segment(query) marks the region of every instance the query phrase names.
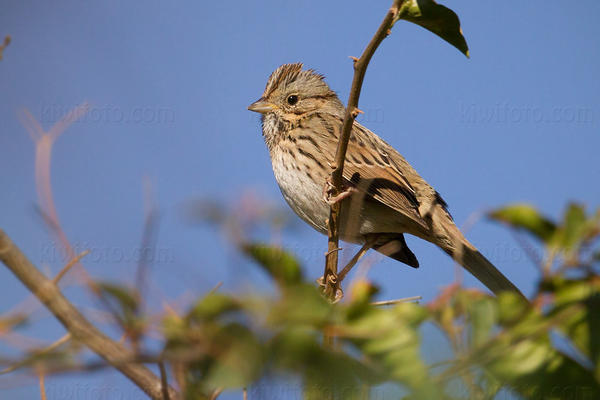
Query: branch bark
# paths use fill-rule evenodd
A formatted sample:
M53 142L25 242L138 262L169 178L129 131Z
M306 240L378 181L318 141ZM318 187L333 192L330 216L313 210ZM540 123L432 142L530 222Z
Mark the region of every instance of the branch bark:
M135 356L133 353L127 348L111 339L100 331L83 316L62 294L56 284L41 273L29 260L4 232L0 228L0 259L27 288L48 308L74 338L84 344L126 376L152 399L160 400L164 399L161 378L156 376L153 372L143 365L132 363L123 364L118 361ZM169 386L169 398L174 399L178 398L177 392Z
M386 14L381 24L359 59L354 59L354 74L338 145L331 175L332 191L332 196L336 196L343 192L343 169L350 136L355 119L361 111L358 108L358 102L366 70L373 55L383 40L389 35L391 27L398 18L405 0L395 0ZM339 243L339 233L341 206L341 202L337 202L331 205L328 223L328 251L326 257L325 268L323 279L325 286L325 293L331 300L335 299L341 285L341 281L337 275Z

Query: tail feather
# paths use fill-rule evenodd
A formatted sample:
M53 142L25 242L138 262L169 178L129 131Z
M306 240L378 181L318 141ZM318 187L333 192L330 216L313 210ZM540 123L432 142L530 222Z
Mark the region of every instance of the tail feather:
M525 298L519 289L507 278L468 241L456 226L447 212L438 208L433 214L431 219L434 236L428 240L439 246L457 262L479 280L489 289L496 294L507 291L515 293Z
M444 250L468 271L480 281L489 289L496 294L506 291L510 291L518 294L523 297L525 297L515 285L507 278L489 261L475 248L465 239L462 244L462 249L455 251Z

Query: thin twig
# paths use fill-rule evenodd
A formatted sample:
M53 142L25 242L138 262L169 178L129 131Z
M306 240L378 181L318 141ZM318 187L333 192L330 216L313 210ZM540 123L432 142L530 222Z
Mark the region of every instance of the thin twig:
M42 355L46 354L54 350L71 339L71 335L72 334L68 333L53 343L48 346L33 352L33 355L4 369L0 371L0 375L8 373L14 371L22 366L27 365L30 360L34 357L38 357ZM60 272L53 278L52 282L57 286L60 281L66 274L70 270L72 266L76 264L85 256L89 254L89 250L85 250L66 264Z
M174 379L177 385L179 392L185 395L187 388L186 376L187 366L184 362L170 361L169 364L171 367L171 372Z
M3 54L4 49L10 44L11 40L11 36L10 35L6 35L8 36L5 36L3 43L0 44L0 60L2 60Z
M71 334L67 333L62 337L48 346L38 350L34 351L30 356L25 359L18 362L0 371L0 375L12 372L21 367L29 364L31 360L37 358L50 352L54 350L71 339Z
M90 108L89 103L83 103L69 112L48 131L44 131L42 127L28 111L24 110L21 117L25 127L30 135L35 141L35 148L36 152L35 161L35 170L36 188L42 209L51 222L50 226L54 229L54 232L63 246L69 258L75 257L73 249L65 233L61 227L55 205L51 184L51 164L53 144L64 131L73 123L88 112Z
M223 284L222 280L221 282L220 280L208 293L208 295L212 294L219 290L219 289Z
M39 375L40 394L41 400L47 400L46 390L45 389L45 376L43 371L41 371Z
M126 358L114 359L110 363L102 359L96 359L92 361L83 363L64 362L58 361L44 365L44 372L48 375L61 374L73 372L94 372L106 369L113 369L120 365L143 364L157 364L160 362L178 362L179 358L187 361L193 357L183 356L179 357L175 356L167 358L162 354L140 354L136 355L131 352ZM16 364L21 362L21 360L16 360L0 359L0 364ZM161 393L160 400L163 400ZM193 353L197 354L198 352Z
M210 400L216 400L223 391L223 388L216 388L212 394L211 393Z
M161 385L163 400L170 400L168 378L164 363L165 362L161 361L157 363L159 368L161 380Z
M115 342L100 331L84 317L76 307L66 299L55 284L38 270L2 230L0 230L0 259L27 288L48 308L74 338L84 344L110 364L117 360L132 356L131 351L125 347ZM163 400L161 380L153 372L143 365L135 364L119 364L114 366L153 399ZM177 392L169 387L169 392L172 398L177 398Z
M401 303L412 302L418 301L422 299L422 296L411 296L413 297L408 297L399 299L382 301L372 302L371 305L376 306L382 306L393 305Z
M138 312L143 309L149 270L151 262L150 251L155 251L157 230L158 226L158 213L153 201L151 180L146 176L143 182L144 190L144 226L141 243L140 254L136 271L135 283L140 299L140 306Z
M343 190L343 171L346 154L354 120L360 112L358 108L358 102L367 67L373 55L380 44L388 34L401 9L404 0L395 0L386 14L381 24L359 59L354 59L354 75L336 152L331 179L333 190L332 197L338 196ZM323 280L326 284L325 293L330 299L335 299L342 280L336 279L328 280L329 274L337 278L338 253L335 249L339 248L339 218L341 210L341 202L336 202L331 205L328 223L328 253L326 260Z
M54 277L53 281L57 286L60 281L72 267L74 265L78 263L85 256L89 253L89 249L81 253L74 258L69 261L58 274ZM30 307L29 306L30 301L37 303L32 294L30 297L16 307L13 307L13 309L5 313L5 315L11 315L15 316L21 314L15 310L19 307L27 307L31 308L29 312L33 313L36 307L37 309L37 304L33 305ZM27 301L28 305L23 306ZM25 315L25 311L20 312Z
M534 266L537 267L538 271L543 274L544 270L542 264L544 258L537 254L525 237L518 232L513 230L509 230L513 237L515 241L519 244L521 248Z
M90 250L85 250L75 257L71 259L55 277L53 280L54 285L59 283L59 282L64 276L74 265L78 264L81 259L90 253Z

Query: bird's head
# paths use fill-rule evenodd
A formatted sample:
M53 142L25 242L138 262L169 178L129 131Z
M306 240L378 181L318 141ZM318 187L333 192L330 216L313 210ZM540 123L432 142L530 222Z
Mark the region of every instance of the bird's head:
M325 81L323 76L311 69L303 70L303 64L299 63L285 64L276 69L271 75L261 98L249 106L249 110L260 113L264 115L272 113L287 120L296 119L307 113L318 110L337 112L344 109L335 92L331 90Z

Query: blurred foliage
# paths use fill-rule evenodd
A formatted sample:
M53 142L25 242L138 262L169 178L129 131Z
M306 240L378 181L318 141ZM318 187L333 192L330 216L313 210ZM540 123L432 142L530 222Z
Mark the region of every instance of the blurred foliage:
M600 398L600 246L600 210L590 214L579 204L569 204L562 217L555 221L526 204L512 205L490 212L488 217L533 237L545 251L539 264L540 279L529 303L510 293L494 297L480 291L451 284L428 304L401 303L386 308L372 304L379 288L365 279L353 281L341 303L332 304L324 298L318 286L303 276L300 263L292 253L280 247L252 239L260 220L271 229L274 223L267 211L247 212L235 203L230 208L214 203L193 214L197 220L220 226L237 249L270 276L275 289L262 293L225 293L216 288L192 303L184 313L169 309L157 325L155 316L145 314L138 290L120 284L97 282L92 286L143 362L161 361L171 366L171 376L182 390L186 399L209 399L224 390L249 389L249 398L364 399L396 398L419 399L492 399L507 395L529 399ZM44 349L30 351L18 362L1 372L8 373L24 367L49 371L92 369L80 360L81 348L72 342L67 346L60 341ZM0 331L11 332L28 322L21 314L0 318ZM433 348L424 346L424 334L431 335L433 329L442 335ZM286 388L270 396L262 391L273 385ZM146 346L152 327L160 327L153 335L155 346ZM251 204L265 206L253 200Z
M144 318L140 316L141 310L141 305L140 296L138 290L127 287L123 285L106 282L96 282L93 286L98 293L105 307L111 311L113 317L123 329L125 334L133 343L137 343L138 339L142 336L145 329L145 323Z
M371 304L378 288L365 280L354 282L343 302L333 305L323 298L317 287L302 278L298 261L283 249L262 244L244 244L239 248L268 273L278 289L275 296L210 293L198 300L185 316L171 315L164 320L165 357L185 365L186 399L208 398L215 390L240 389L277 376L297 385L306 399L368 399L376 389L387 383L398 396L419 399L493 399L502 389L524 398L600 398L600 279L597 274L597 242L600 235L600 214L586 215L584 208L574 204L568 207L561 221L551 221L527 205L510 206L490 213L490 217L528 232L546 247L546 259L554 268L545 270L530 304L509 292L496 298L476 290L451 285L429 304L401 303L392 307L378 307ZM446 361L432 365L424 360L421 338L425 324L432 324L445 336L450 355ZM323 345L324 334L335 338L335 345Z
M243 239L238 236L242 233L255 234L262 228L267 228L270 234L278 234L284 231L296 231L301 225L297 219L288 208L283 208L269 204L250 190L241 194L234 204L209 198L201 198L188 203L185 209L185 217L188 222L195 223L207 224L221 228L231 241L236 242Z
M572 202L567 208L561 222L554 222L543 216L534 207L524 204L516 204L491 212L490 218L503 222L516 229L523 230L527 232L545 245L548 254L543 267L544 274L551 274L550 270L558 264L562 271L566 271L570 267L578 267L582 270L593 273L595 263L600 260L598 250L597 243L600 232L600 209L591 215L587 215L583 206Z
M415 399L491 399L508 396L532 399L600 398L600 246L600 210L590 214L579 204L569 204L562 217L555 221L526 204L512 205L490 212L488 217L533 237L545 251L539 265L540 279L529 303L510 293L495 297L474 289L466 289L452 283L428 304L404 303L383 307L372 304L379 288L365 279L353 281L341 303L332 304L324 298L318 286L303 276L300 263L292 253L280 247L251 239L261 221L271 228L274 223L267 211L245 213L243 206L212 203L196 209L195 219L221 227L238 250L270 276L275 289L262 293L225 293L216 288L192 303L184 313L169 309L157 325L155 316L145 314L139 292L125 285L103 282L94 283L93 288L143 362L163 362L171 366L171 376L187 399L211 399L222 391L248 388L249 398L362 399L400 398ZM57 371L94 369L98 366L82 363L80 346L59 342L44 349L29 351L22 359L0 373L26 367L36 370ZM10 332L27 323L24 315L0 318L0 331ZM431 337L432 329L442 335L433 348L424 346L424 335ZM265 388L280 385L281 391L265 393ZM154 346L147 346L151 331ZM265 206L253 200L251 204Z
M254 243L251 243L242 245L242 251L264 268L268 274L276 280L279 284L286 285L291 285L298 284L302 278L300 264L294 256L283 250L269 245Z

